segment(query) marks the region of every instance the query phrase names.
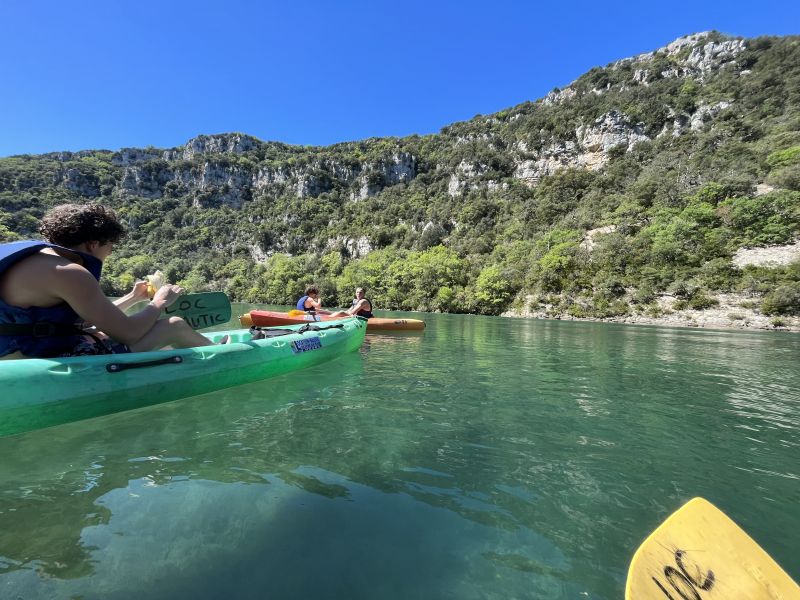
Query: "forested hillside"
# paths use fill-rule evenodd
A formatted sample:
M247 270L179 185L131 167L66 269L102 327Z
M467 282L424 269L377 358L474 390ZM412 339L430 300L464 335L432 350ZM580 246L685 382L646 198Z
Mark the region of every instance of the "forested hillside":
M128 224L129 236L108 261L104 284L109 294L123 294L136 279L158 268L190 290L223 289L236 300L292 304L309 282L320 285L326 306L347 303L356 285L365 285L378 308L498 314L512 307L556 315L603 317L714 306L720 294L735 292L779 323L783 315L800 314L800 262L761 266L733 261L742 248L791 244L800 237L800 37L737 39L706 32L682 38L661 49L592 70L545 98L445 127L437 135L373 139L321 147L291 146L238 134L199 136L180 148L68 152L0 158L0 241L36 237L36 221L49 206L68 201L97 201L113 206Z

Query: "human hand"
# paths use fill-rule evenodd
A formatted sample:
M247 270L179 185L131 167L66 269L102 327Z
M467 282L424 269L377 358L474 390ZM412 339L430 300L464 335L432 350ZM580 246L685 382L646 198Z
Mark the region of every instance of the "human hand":
M174 303L183 292L183 288L174 284L165 284L156 291L152 301L158 308L164 308L169 306Z
M136 281L131 292L132 299L139 301L148 299L148 285L147 281L141 280Z

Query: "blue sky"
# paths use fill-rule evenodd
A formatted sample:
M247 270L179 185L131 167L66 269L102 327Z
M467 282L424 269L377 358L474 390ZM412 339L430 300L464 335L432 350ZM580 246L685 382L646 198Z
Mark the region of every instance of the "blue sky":
M746 36L800 34L800 2L683 1L657 2L419 1L288 0L284 1L139 0L126 2L111 0L3 0L0 9L0 156L65 150L179 146L195 135L237 131L290 144L321 145L373 137L436 133L445 125L539 98L554 87L565 85L592 67L660 47L682 35L710 29Z

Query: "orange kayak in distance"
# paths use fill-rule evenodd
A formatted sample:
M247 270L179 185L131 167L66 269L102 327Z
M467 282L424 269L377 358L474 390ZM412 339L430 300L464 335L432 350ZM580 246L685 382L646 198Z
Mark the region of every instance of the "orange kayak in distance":
M241 326L247 328L254 326L267 327L290 325L341 319L341 317L333 318L327 315L293 314L282 312L254 310L239 317ZM399 318L386 318L375 317L367 319L367 331L419 331L424 330L425 324L424 320Z

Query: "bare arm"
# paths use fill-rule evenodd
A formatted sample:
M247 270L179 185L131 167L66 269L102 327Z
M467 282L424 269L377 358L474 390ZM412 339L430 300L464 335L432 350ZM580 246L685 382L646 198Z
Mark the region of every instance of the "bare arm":
M349 309L347 311L348 314L354 315L358 313L359 311L364 310L370 312L372 311L372 307L370 302L365 298L360 300L354 305Z
M123 311L125 311L132 306L140 302L148 299L147 290L147 281L137 281L134 286L131 292L121 298L114 301L113 304Z
M304 305L307 310L314 309L317 314L324 315L331 314L331 312L327 310L322 309L322 303L321 299L315 300L310 297L306 299ZM311 306L307 306L310 302Z
M130 345L136 342L148 333L158 319L164 307L170 305L178 296L181 290L176 286L166 286L158 291L155 297L142 311L130 316L126 315L104 296L98 283L86 269L74 263L58 268L51 284L54 292L71 306L82 319L89 322L116 341Z
M354 315L364 308L364 307L367 302L365 299L362 299L345 311L350 315Z
M322 308L322 304L321 300L315 300L309 296L305 301L304 306L307 310L312 308L318 310Z

